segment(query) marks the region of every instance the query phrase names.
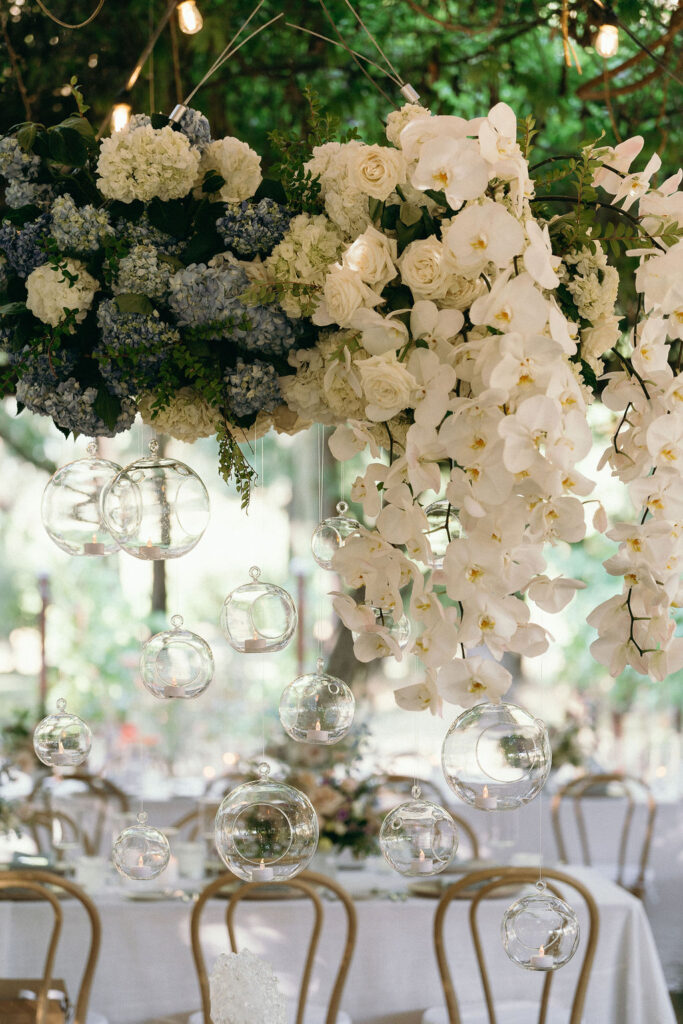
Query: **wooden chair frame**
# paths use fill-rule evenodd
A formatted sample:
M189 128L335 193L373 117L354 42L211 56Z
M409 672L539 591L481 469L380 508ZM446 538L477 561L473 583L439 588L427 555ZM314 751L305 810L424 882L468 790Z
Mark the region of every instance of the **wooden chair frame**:
M325 1024L336 1024L343 992L355 945L357 930L357 918L354 904L346 891L329 877L313 872L304 872L295 878L275 884L300 890L313 904L314 920L300 987L295 1024L303 1024L312 973L323 924L324 911L321 898L314 887L321 886L332 891L340 901L345 910L347 923L346 936L339 967L329 1001ZM200 921L203 908L209 899L218 895L226 885L235 881L235 876L230 873L224 873L208 885L200 894L191 915L191 933L192 949L200 986L204 1024L211 1024L209 983L200 941ZM240 902L251 895L263 883L249 882L242 885L230 897L226 912L226 923L232 952L237 952L235 928L235 912Z
M596 788L613 784L620 784L626 804L619 846L617 883L641 899L645 890L645 877L653 835L657 806L649 786L639 778L618 772L585 775L571 781L553 796L551 807L552 822L560 863L568 863L567 851L561 821L561 808L563 800L572 798L583 863L591 867L591 860L588 835L581 805L582 798ZM636 804L633 791L638 788L645 792L647 803L647 821L638 864L638 873L633 885L626 885L624 879L629 836Z
M445 997L449 1024L462 1024L460 1013L446 953L443 932L445 918L449 905L466 890L477 883L487 883L473 894L469 910L469 924L478 964L490 1024L497 1024L493 998L485 963L483 946L477 922L477 912L481 902L498 888L518 883L537 883L539 875L538 868L493 867L468 874L448 888L439 901L434 920L434 939L437 962ZM543 868L543 880L552 880L574 888L584 900L589 914L589 929L584 956L578 979L568 1024L581 1024L588 983L597 945L599 929L599 914L596 902L587 888L577 880L561 872ZM548 972L545 977L539 1011L538 1024L546 1024L553 972ZM559 896L556 886L548 885L548 890Z
M34 809L29 807L27 816L21 819L30 832L39 852L43 852L43 845L40 840L39 829L44 828L52 831L55 820L61 825L66 825L71 831L76 840L81 844L84 853L88 855L94 855L91 841L88 835L82 830L74 819L66 813L59 810L48 810Z
M54 963L63 923L62 909L56 895L48 886L58 887L77 899L83 905L89 918L91 933L90 948L81 980L72 1024L86 1024L87 1012L95 969L99 954L101 939L101 927L99 915L93 902L79 886L50 872L39 870L4 871L0 875L0 890L12 888L32 891L51 904L55 918L44 965L43 980L37 1001L36 1024L44 1024Z
M459 829L466 835L471 846L474 860L479 858L479 841L475 831L469 822L451 809L449 803L440 789L435 783L429 780L416 779L412 776L393 774L381 776L377 788L407 785L411 786L417 784L423 791L423 795L428 799L428 794L430 790L437 796L440 803L448 810Z
M71 781L80 782L87 786L89 795L101 801L96 817L94 829L90 835L81 829L82 835L86 837L90 848L89 852L98 853L102 844L103 832L106 816L106 801L113 800L118 802L120 812L124 814L129 812L130 808L128 796L116 785L106 778L83 771L76 771L62 777L65 782ZM43 776L35 785L29 799L31 803L40 794L45 782L51 776ZM53 813L51 793L42 792L46 808L49 812Z
M190 842L200 839L200 828L202 816L202 807L198 805L184 814L170 826L175 830L179 831L191 824L187 834L187 838ZM215 804L214 816L220 804L220 801Z

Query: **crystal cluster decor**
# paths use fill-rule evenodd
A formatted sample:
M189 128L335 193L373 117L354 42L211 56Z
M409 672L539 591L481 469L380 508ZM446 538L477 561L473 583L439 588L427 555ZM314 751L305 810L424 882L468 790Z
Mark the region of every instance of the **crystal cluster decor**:
M200 636L184 628L182 615L173 615L171 619L171 629L154 635L144 644L140 660L140 669L143 682L148 691L160 699L195 698L205 691L213 678L214 670L213 654L207 642Z
M80 556L97 556L108 555L118 551L120 547L105 525L102 508L102 495L104 490L121 471L121 467L114 462L97 457L97 445L91 441L87 448L87 457L75 460L58 469L48 481L43 494L41 508L42 521L49 536L60 548L69 554Z
M424 510L429 525L426 534L427 541L431 550L430 567L435 570L442 570L447 547L450 541L459 538L462 532L457 510L446 500L438 500L428 505Z
M547 892L544 882L538 881L535 893L518 899L505 912L501 926L501 936L506 953L512 962L525 969L539 971L553 971L565 966L574 955L578 947L580 935L579 923L575 912L564 900Z
M401 804L387 814L380 829L380 844L384 857L393 869L405 876L425 876L436 875L446 868L456 853L458 845L458 835L455 823L448 811L436 804L421 798L420 786L415 785L412 791L412 799Z
M154 879L166 868L170 857L170 849L168 840L162 832L147 824L148 816L146 812L142 811L137 814L137 823L126 828L120 833L114 842L112 850L112 860L118 872L129 879L140 881Z
M41 762L49 767L76 767L84 763L90 752L92 740L91 730L87 724L77 716L66 711L66 701L61 697L57 702L57 713L46 716L36 725L33 736L33 744L36 755Z
M543 788L551 766L551 751L545 724L514 704L503 702L499 704L483 702L466 711L455 720L447 732L442 749L442 767L448 785L461 800L477 808L488 811L515 809L533 800Z
M237 876L247 881L269 882L290 879L306 868L318 847L318 821L316 813L309 799L298 790L284 783L270 779L270 767L264 763L259 766L259 779L237 786L223 800L217 812L215 822L215 841L218 852L225 865Z
M292 638L297 624L297 611L291 596L282 588L260 580L261 570L254 565L249 572L251 582L238 587L227 596L222 607L220 622L224 635L232 647L240 653L270 653L284 649Z
M175 459L158 456L158 442L154 440L150 442L150 456L134 461L119 472L105 489L102 499L105 523L123 550L137 558L145 560L156 560L177 558L191 551L202 537L209 520L209 497L203 482L190 467Z
M332 517L325 518L317 527L312 535L311 546L313 556L317 564L327 570L332 569L332 561L334 556L341 548L349 537L360 529L360 523L353 518L347 516L348 506L347 502L341 501L336 505L337 515Z
M289 736L296 741L324 745L332 745L344 737L352 725L355 708L355 700L352 692L345 682L340 679L325 673L323 659L319 657L315 673L309 673L298 677L285 688L280 699L279 716L283 727Z

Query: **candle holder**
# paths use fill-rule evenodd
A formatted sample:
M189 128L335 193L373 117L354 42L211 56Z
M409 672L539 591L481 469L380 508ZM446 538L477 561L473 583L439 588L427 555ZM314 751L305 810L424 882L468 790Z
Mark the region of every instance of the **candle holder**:
M432 569L436 571L442 570L446 551L451 540L461 537L462 529L457 510L448 500L438 500L425 507L424 512L429 525L425 532L426 537L431 553L429 564Z
M112 850L112 859L115 867L120 874L132 880L140 881L154 879L167 867L171 855L168 840L162 832L147 824L148 816L146 812L142 811L137 814L137 823L126 828L120 833L114 842Z
M49 767L77 767L85 762L90 752L92 741L92 735L89 726L79 717L66 711L66 701L61 697L57 702L57 713L45 717L34 727L33 744L36 755L41 762Z
M214 661L211 649L203 638L183 627L183 617L175 614L171 619L171 630L161 632L151 637L143 646L140 661L140 668L143 684L152 695L160 699L192 699L203 693L212 681L214 670Z
M229 870L246 881L282 881L293 877L306 868L316 851L318 840L318 821L316 813L309 799L298 790L284 783L270 779L270 767L264 762L258 768L259 779L238 786L224 798L217 812L215 822L215 842L219 855Z
M325 518L316 528L312 536L311 543L312 554L317 564L327 570L332 570L334 556L343 546L347 539L360 529L360 523L355 519L347 516L348 506L347 502L341 501L336 506L337 516Z
M442 767L448 785L461 800L483 811L512 810L532 801L543 788L550 770L552 757L547 731L543 722L534 718L523 709L511 703L496 704L485 702L468 709L453 722L444 739L442 750Z
M545 882L538 881L535 893L518 899L506 910L501 923L501 936L504 948L511 961L524 969L544 972L557 970L567 964L574 955L578 947L580 936L579 922L575 912L564 900L547 892Z
M91 441L87 447L87 457L75 460L58 469L49 480L43 493L41 508L42 521L46 531L55 544L69 554L79 556L103 556L118 552L119 545L104 523L101 499L104 490L121 471L121 467L113 462L97 457L97 445Z
M239 586L226 597L221 613L220 622L224 635L232 647L238 652L251 654L276 652L285 648L293 636L297 623L297 611L291 596L283 588L260 580L261 569L254 565L249 571L252 582Z
M397 619L393 613L389 611L376 606L367 605L364 607L369 607L374 615L376 625L388 630L389 634L401 650L405 650L410 638L410 622L406 615L402 613ZM352 631L352 636L355 642L363 633L356 631Z
M190 467L175 459L158 456L159 445L155 439L149 443L150 456L135 461L119 472L105 489L102 498L102 506L106 525L122 549L132 556L142 560L164 560L180 557L194 548L203 535L209 520L209 497L203 482Z
M440 806L421 798L421 789L416 784L412 789L412 800L402 803L387 814L381 826L379 840L383 855L393 869L405 876L433 876L444 870L454 857L458 846L458 832L454 821L449 812Z
M355 701L352 691L342 680L324 673L324 659L318 658L316 672L299 676L284 689L279 703L279 715L282 726L290 737L297 741L330 746L342 739L348 732L352 725L355 708Z

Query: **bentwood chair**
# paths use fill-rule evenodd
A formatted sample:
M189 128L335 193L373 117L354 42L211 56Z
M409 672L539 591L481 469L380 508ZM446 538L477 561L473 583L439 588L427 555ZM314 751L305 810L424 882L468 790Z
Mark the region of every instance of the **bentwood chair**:
M460 834L466 836L471 849L471 857L476 860L479 858L479 842L476 833L468 821L453 811L440 788L430 780L416 779L412 776L396 774L387 774L379 777L377 792L381 805L381 809L388 811L394 808L398 803L411 798L411 788L417 783L421 790L422 797L447 808L455 822Z
M619 842L616 882L639 898L643 897L645 889L645 878L653 834L656 811L656 802L647 784L637 777L616 772L612 773L585 775L571 781L553 796L551 807L552 821L560 863L566 863L570 860L561 821L561 809L565 801L572 800L575 822L583 863L591 866L590 843L581 801L597 791L625 800L623 824ZM638 798L647 811L643 835L635 866L635 877L627 881L627 857L629 840Z
M352 957L356 939L357 923L355 907L348 893L329 877L313 872L304 872L289 881L275 884L286 888L298 890L312 903L314 915L312 928L296 1006L291 1009L290 1018L297 1024L353 1024L352 1019L340 1007L343 992ZM309 990L324 919L323 903L318 891L321 887L330 891L339 901L346 917L346 933L334 982L327 1007L309 1003ZM226 873L213 881L201 892L192 912L191 923L191 941L201 994L202 1010L190 1018L189 1024L211 1024L209 982L200 940L200 924L203 911L208 900L219 895L226 885L235 881L234 875ZM226 921L231 950L238 953L235 926L236 912L241 902L254 896L262 884L250 882L242 885L230 896L226 911Z
M499 1001L496 1008L484 956L485 943L482 939L477 916L482 901L497 894L495 890L513 885L534 884L538 879L538 868L493 867L467 874L444 891L437 907L434 924L434 939L437 962L447 1006L431 1008L423 1013L422 1024L539 1024L580 1024L598 938L599 914L594 898L584 885L570 876L555 870L542 869L549 893L560 895L553 881L574 889L583 899L589 917L588 932L582 931L581 942L585 949L577 980L571 1009L554 1006L550 1017L549 1010L553 972L546 972L539 1000ZM448 909L453 900L470 897L467 891L473 886L469 911L469 925L484 995L485 1007L463 1016L457 999L448 961L444 936L444 925ZM501 904L501 917L507 904ZM496 942L501 941L496 930Z
M48 855L58 848L60 843L70 843L80 847L83 853L91 856L94 852L91 847L90 840L71 816L59 810L44 810L28 807L22 811L22 821L35 843L38 851L44 855Z
M112 810L120 815L126 815L130 810L128 797L122 790L108 779L85 772L77 771L57 779L44 775L36 784L30 798L31 803L41 799L47 811L51 811L59 805L59 810L64 810L63 805L68 801L69 813L80 819L81 830L89 845L89 852L96 854L101 851L106 837L105 832Z
M19 899L32 898L46 901L53 911L53 924L48 943L42 978L37 980L17 979L0 979L0 1021L4 1024L71 1024L107 1024L101 1015L87 1012L94 974L100 947L101 928L99 915L92 901L79 886L50 872L38 870L3 871L0 875L0 899ZM72 1014L63 1008L66 1001L64 983L53 978L54 965L63 925L62 907L55 888L79 901L85 910L89 924L90 940L86 955L78 993ZM27 991L36 993L34 998L21 994Z

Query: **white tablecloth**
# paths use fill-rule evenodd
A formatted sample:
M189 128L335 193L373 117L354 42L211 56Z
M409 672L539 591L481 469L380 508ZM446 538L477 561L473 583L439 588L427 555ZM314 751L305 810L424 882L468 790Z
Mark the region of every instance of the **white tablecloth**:
M418 1024L423 1008L443 1002L434 956L432 930L436 901L411 897L404 900L368 894L372 886L401 888L403 879L379 869L340 873L340 882L357 895L358 941L342 1004L357 1024ZM111 1024L137 1024L155 1016L197 1009L199 995L189 939L190 904L177 900L137 903L114 891L96 899L103 923L103 942L90 1008L106 1015ZM575 874L588 885L598 902L601 918L599 946L588 992L584 1024L675 1024L663 974L642 903L594 872L576 867ZM312 910L305 901L252 902L241 905L239 942L272 961L288 996L294 994ZM33 976L39 968L48 917L47 908L32 902L0 902L0 976ZM510 964L501 946L498 928L507 901L495 900L482 907L483 928L498 998L529 998L542 980ZM446 931L456 989L464 1006L483 1004L467 923L468 902L456 901L449 912ZM343 922L343 910L337 902L325 903L326 924L315 972L314 997L323 1002L329 989ZM83 930L75 926L82 912L73 901L64 901L65 934L55 970L76 991L78 954L84 945ZM205 913L202 935L208 963L227 948L224 901L212 901ZM568 1002L578 966L573 962L557 974L553 983L555 1006ZM586 917L580 904L576 907L582 924Z

